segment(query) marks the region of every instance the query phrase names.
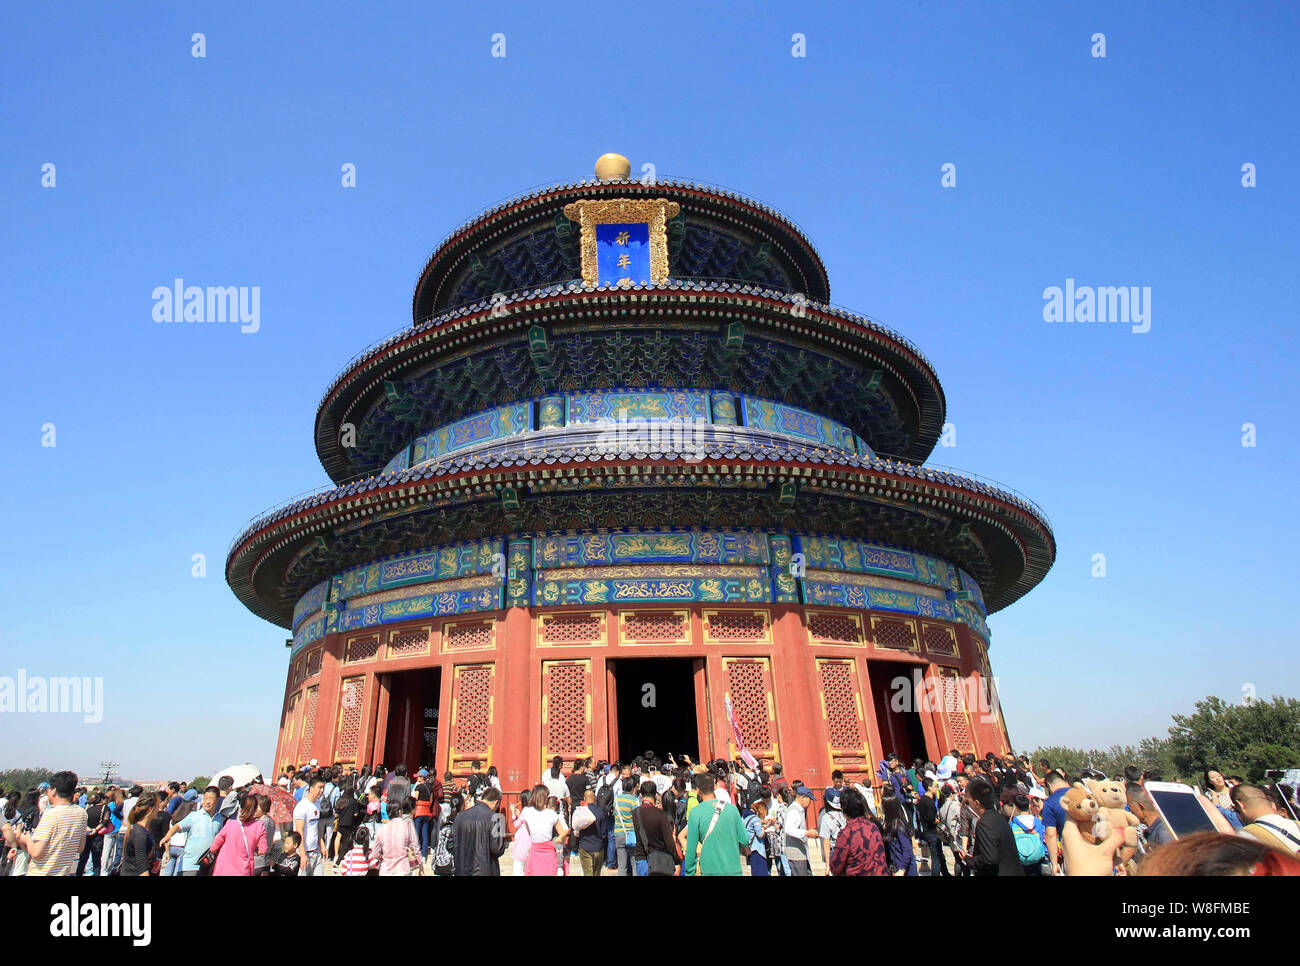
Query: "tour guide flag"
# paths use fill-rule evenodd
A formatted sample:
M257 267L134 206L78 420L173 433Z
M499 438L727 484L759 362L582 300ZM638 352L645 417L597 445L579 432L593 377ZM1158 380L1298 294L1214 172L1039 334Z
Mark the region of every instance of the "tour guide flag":
M742 730L736 717L730 696L724 698L726 711L736 743L739 748L741 758L749 768L758 768L758 762L750 752L746 749Z

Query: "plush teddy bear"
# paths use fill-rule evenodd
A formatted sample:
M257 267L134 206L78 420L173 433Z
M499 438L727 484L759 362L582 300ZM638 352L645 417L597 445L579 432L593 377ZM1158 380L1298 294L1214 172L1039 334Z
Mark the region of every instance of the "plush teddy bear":
M1137 828L1140 823L1136 817L1126 809L1127 799L1124 783L1114 780L1090 780L1087 785L1093 799L1097 802L1099 821L1092 832L1100 841L1109 836L1112 829L1117 828L1123 830L1125 842L1120 861L1126 861L1135 854L1138 842Z
M1070 821L1076 826L1082 837L1089 845L1095 845L1098 839L1094 832L1094 825L1099 812L1099 806L1087 789L1079 785L1073 785L1061 799L1061 805Z

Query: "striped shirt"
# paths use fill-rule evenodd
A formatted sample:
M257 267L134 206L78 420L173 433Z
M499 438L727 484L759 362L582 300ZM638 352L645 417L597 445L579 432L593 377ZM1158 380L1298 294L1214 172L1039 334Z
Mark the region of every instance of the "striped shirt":
M31 842L47 842L42 859L31 858L27 874L33 876L65 876L74 875L85 842L87 829L87 818L85 809L73 804L60 804L49 806L41 816L37 827L30 837Z
M639 798L634 795L620 793L615 798L615 833L625 834L633 829L632 813L640 804Z
M346 855L342 864L342 872L344 876L365 876L370 866L365 850L360 846L354 846Z

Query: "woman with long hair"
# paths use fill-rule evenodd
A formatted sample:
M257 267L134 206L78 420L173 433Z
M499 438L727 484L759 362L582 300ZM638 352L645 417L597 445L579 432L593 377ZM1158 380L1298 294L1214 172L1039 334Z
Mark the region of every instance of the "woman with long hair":
M455 862L454 819L464 807L465 801L464 796L459 792L454 792L444 804L448 811L448 815L439 829L438 842L434 857L434 870L436 875L455 875Z
M119 875L124 876L147 876L151 873L158 840L149 832L149 824L155 816L157 809L157 799L155 795L147 793L140 796L127 817L127 830L123 840L123 852Z
M904 805L892 788L887 786L882 797L882 810L885 842L889 851L891 865L906 876L917 876L918 872L912 840L913 830L906 817Z
M209 848L217 856L212 875L217 876L253 876L257 854L265 855L268 850L265 826L258 817L258 795L244 794L240 799L240 812L236 817L225 822Z
M558 872L557 854L554 841L558 837L562 842L567 836L568 830L556 809L549 806L550 793L546 785L540 783L533 788L528 807L522 810L519 821L520 834L527 836L530 846L524 872L526 876L555 876Z
M1223 774L1216 768L1206 766L1203 772L1205 794L1218 807L1225 810L1232 810L1233 804L1230 795L1231 790Z
M350 777L343 781L341 793L335 805L335 823L336 833L331 842L331 847L334 851L335 862L340 861L350 852L359 825L365 818L365 809L357 795L357 783Z

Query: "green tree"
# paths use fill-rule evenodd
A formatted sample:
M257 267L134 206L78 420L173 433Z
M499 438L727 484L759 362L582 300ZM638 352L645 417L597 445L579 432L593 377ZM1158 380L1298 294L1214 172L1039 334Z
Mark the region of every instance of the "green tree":
M196 776L189 782L188 787L201 792L208 786L209 782L210 776Z
M21 793L35 788L42 782L47 782L56 773L54 769L38 767L30 768L17 768L0 771L0 789L9 790L17 789Z
M1178 771L1187 776L1198 774L1207 766L1231 774L1239 773L1252 782L1262 780L1266 769L1300 767L1300 700L1274 696L1266 701L1257 699L1248 703L1231 704L1214 695L1197 702L1191 715L1174 715L1170 735L1173 760Z

